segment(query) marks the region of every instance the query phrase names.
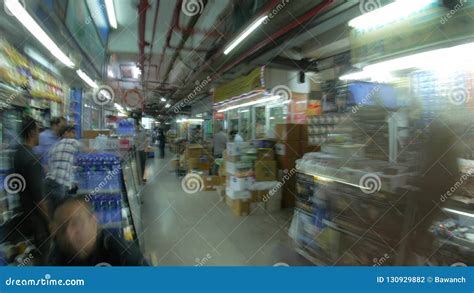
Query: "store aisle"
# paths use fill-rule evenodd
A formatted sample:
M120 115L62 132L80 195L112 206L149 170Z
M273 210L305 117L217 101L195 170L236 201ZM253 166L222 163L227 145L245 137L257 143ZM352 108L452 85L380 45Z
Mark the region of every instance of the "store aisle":
M271 214L266 213L252 214L246 217L238 217L234 215L224 202L220 202L217 193L213 191L205 191L193 194L186 194L181 187L181 182L170 169L170 162L172 155L168 153L164 159L149 159L147 165L147 174L148 182L142 191L142 214L143 232L140 236L142 247L146 256L151 258L153 264L164 265L272 265L283 262L292 265L310 265L291 249L291 243L287 233L291 220L292 214L291 209Z

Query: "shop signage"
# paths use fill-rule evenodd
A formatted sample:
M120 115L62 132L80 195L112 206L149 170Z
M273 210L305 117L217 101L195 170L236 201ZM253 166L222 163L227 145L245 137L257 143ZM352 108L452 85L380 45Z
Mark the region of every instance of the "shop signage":
M224 112L214 112L213 119L214 120L224 120Z
M242 94L250 92L264 87L263 75L264 67L258 67L253 70L247 75L237 78L221 86L216 88L214 92L213 102L216 103L221 102L232 97L238 96Z
M456 41L472 38L472 29L474 26L474 19L470 16L474 14L474 5L466 2L462 8L446 21L444 18L448 10L435 4L417 14L388 25L369 30L365 30L353 29L351 33L351 60L352 64L361 64L370 62L382 58L407 53L413 50L417 50L444 43L452 43Z

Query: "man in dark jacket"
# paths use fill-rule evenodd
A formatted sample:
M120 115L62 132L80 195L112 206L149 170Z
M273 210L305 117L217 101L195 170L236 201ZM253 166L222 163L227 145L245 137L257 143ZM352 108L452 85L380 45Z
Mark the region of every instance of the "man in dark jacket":
M147 265L147 263L137 246L132 243L128 243L117 236L101 230L98 224L90 204L84 198L76 197L71 197L66 199L55 209L52 221L51 229L55 242L55 246L51 258L51 265L62 266L140 266Z
M7 177L5 184L17 184L14 192L18 192L20 197L21 209L22 216L20 228L26 236L33 236L35 246L40 253L39 257L42 261L46 260L49 249L48 233L49 215L48 205L45 198L44 185L43 181L45 176L43 170L40 160L33 152L33 148L38 145L39 137L39 128L37 122L29 116L23 119L22 134L23 143L19 145L14 156L14 173Z

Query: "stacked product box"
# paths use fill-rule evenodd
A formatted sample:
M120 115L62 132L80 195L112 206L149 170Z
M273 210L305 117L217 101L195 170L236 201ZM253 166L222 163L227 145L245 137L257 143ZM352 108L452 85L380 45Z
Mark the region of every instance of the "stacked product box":
M80 154L76 160L77 169L76 178L79 187L78 194L85 195L85 200L91 203L100 225L104 228L121 237L123 236L122 213L122 170L119 157L111 154Z
M209 171L213 163L213 159L207 150L203 148L200 144L190 144L186 146L184 155L182 158L182 163L187 166L187 171L190 172L197 171L201 171L205 173Z
M250 202L251 198L250 187L254 182L253 164L255 159L255 148L252 144L245 142L240 143L228 143L227 145L225 162L226 178L226 201L236 215L243 216L250 214Z
M308 145L319 145L330 142L337 142L343 139L345 134L351 130L351 128L345 125L347 119L347 115L338 113L315 116L308 118L307 132L308 136Z

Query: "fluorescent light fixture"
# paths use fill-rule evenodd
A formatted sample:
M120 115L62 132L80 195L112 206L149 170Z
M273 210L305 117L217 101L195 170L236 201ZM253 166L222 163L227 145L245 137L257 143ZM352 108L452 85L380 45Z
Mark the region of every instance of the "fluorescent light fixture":
M114 74L112 70L112 69L109 68L108 71L108 77L113 78L114 78Z
M272 116L273 117L269 117L270 120L274 120L276 118Z
M167 108L171 107L171 104L167 103L165 106L165 108Z
M448 208L443 208L443 210L460 215L469 217L474 218L474 214L468 213L461 211Z
M138 79L138 78L142 73L139 67L136 66L132 68L132 72L133 78Z
M162 102L166 102L166 98L162 97L161 97L160 101Z
M243 113L248 112L250 111L247 109L245 110L240 110L239 113Z
M39 25L30 15L18 0L5 0L5 6L23 25L44 47L50 51L53 56L54 56L65 65L70 68L74 67L74 64L61 50Z
M186 120L189 122L202 122L205 120L201 119L194 118L190 118Z
M127 117L127 114L123 112L119 112L117 116L120 117Z
M85 82L91 87L94 88L98 88L98 85L84 72L80 69L79 68L76 72L81 79Z
M348 24L352 27L358 29L368 29L374 27L386 25L393 22L418 12L429 5L437 1L434 0L396 0L396 1L380 8L364 14L351 20Z
M263 16L258 19L252 24L242 33L224 50L224 54L227 55L256 29L269 17L266 15L264 16Z
M114 6L113 1L114 0L105 0L105 4L110 26L115 29L117 28L117 23Z
M281 98L280 96L276 95L277 96L272 96L245 103L238 105L228 107L224 109L218 110L218 112L225 112L230 110L239 108L244 107L251 106L257 104L273 101L275 101Z
M57 75L61 75L60 74L59 70L44 57L44 56L34 49L28 46L24 50L27 55L34 60L48 69Z
M124 108L120 105L118 103L114 103L114 107L121 112L125 111L124 110Z

